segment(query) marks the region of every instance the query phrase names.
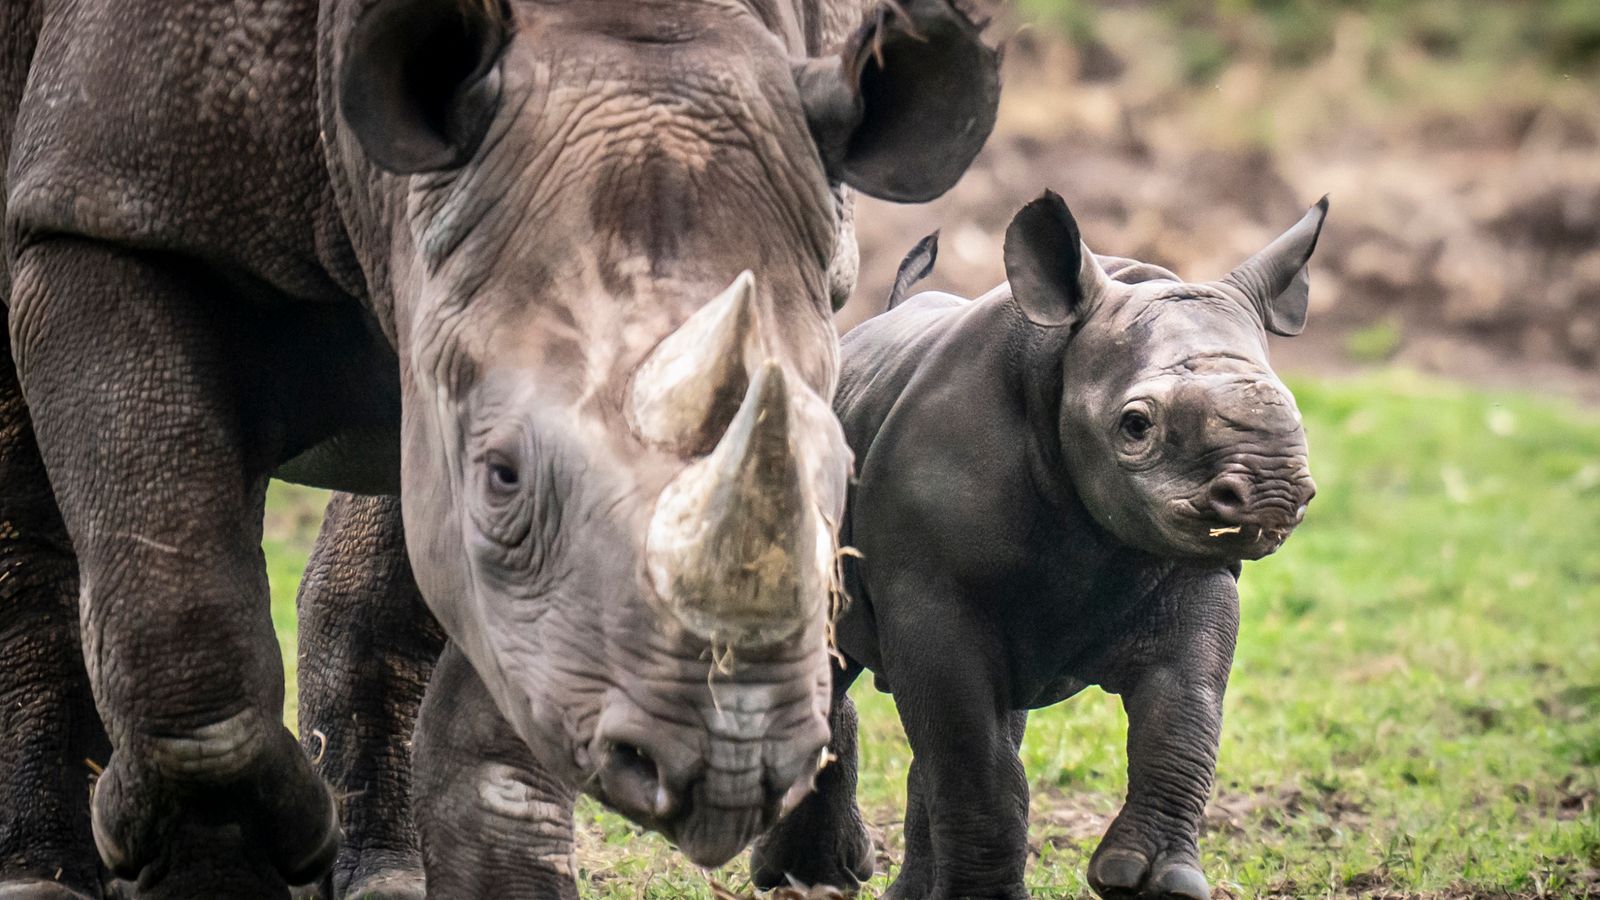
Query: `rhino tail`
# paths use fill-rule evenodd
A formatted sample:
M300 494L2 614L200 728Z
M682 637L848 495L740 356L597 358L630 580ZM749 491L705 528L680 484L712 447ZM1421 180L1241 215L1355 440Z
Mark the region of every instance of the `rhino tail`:
M937 230L923 238L909 251L900 264L887 304L886 309L893 309L910 295L910 289L932 273L937 259L939 231Z

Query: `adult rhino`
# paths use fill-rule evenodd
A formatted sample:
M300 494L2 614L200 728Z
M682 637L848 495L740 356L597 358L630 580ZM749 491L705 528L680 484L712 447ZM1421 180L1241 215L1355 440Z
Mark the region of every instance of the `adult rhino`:
M698 781L738 804L691 803L695 784L668 785L684 849L710 861L773 815L773 798L806 781L827 735L824 626L831 534L849 460L827 410L838 364L828 305L848 290L854 255L839 183L894 200L928 199L953 184L990 130L997 93L994 56L946 0L921 0L867 12L852 3L703 0L568 3L549 0L201 0L20 0L0 10L0 151L6 155L6 294L11 357L0 364L0 786L0 897L98 897L101 860L145 897L278 897L326 871L339 845L334 799L281 721L283 685L260 546L264 489L273 471L341 489L401 490L409 559L424 597L518 737L567 786L661 738L705 747L691 701L718 659L717 700L739 717L761 790L723 792L719 773ZM651 774L636 766L611 780L636 790ZM836 57L820 48L864 20ZM110 756L86 805L87 769Z

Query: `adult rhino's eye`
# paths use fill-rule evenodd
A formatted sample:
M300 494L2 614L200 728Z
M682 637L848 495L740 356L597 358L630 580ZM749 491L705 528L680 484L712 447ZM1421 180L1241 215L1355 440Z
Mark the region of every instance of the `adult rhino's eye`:
M520 477L516 467L503 457L493 456L486 460L487 478L489 489L496 494L504 495L515 494L520 484Z
M1145 440L1149 435L1152 425L1150 418L1143 412L1136 410L1128 410L1121 416L1120 426L1122 433L1129 439L1136 442Z

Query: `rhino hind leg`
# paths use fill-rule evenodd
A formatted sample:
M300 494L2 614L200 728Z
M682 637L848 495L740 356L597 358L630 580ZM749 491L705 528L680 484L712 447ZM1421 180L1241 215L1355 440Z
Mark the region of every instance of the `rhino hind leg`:
M92 698L78 638L76 561L35 443L31 420L16 377L9 340L0 339L0 660L0 772L0 878L0 900L81 900L99 896L100 874L89 823L88 800L93 768L105 763L111 751Z
M297 599L300 627L299 731L305 751L315 759L318 772L343 799L339 817L344 840L335 865L319 891L323 900L421 900L424 893L422 861L411 812L411 738L425 687L445 640L413 580L406 552L398 497L336 494L330 502Z
M762 837L753 848L750 861L751 881L763 891L785 886L794 882L811 886L829 886L849 891L871 878L874 870L874 846L856 802L856 787L859 768L856 707L847 692L862 668L850 662L845 669L834 668L829 750L834 760L819 773L815 791Z
M316 880L331 864L339 839L333 799L282 722L283 672L271 619L260 539L267 476L246 450L247 411L228 338L227 287L198 266L79 239L51 238L22 249L13 267L12 340L40 448L80 564L83 649L92 687L114 749L91 802L91 824L99 854L116 876L137 880L142 895L209 896L184 887L189 878L234 877L228 896L287 896L287 884Z
M573 813L576 791L542 771L525 745L504 720L467 659L450 643L440 658L420 711L414 747L414 806L425 865L429 900L474 900L488 896L508 900L577 900Z

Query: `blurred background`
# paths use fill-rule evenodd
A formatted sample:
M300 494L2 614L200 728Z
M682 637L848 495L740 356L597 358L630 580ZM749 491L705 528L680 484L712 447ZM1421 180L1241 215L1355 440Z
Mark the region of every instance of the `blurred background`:
M1311 321L1304 335L1273 346L1304 413L1319 492L1305 523L1276 556L1244 566L1240 642L1229 690L1217 785L1200 844L1216 898L1556 898L1600 896L1600 343L1600 0L1144 0L1022 0L994 11L993 35L1008 44L1000 125L975 167L948 197L919 208L860 201L861 290L839 318L845 328L881 310L900 257L925 233L942 230L941 258L927 286L975 295L1002 281L1001 238L1014 210L1049 186L1068 199L1092 249L1165 264L1192 281L1219 277L1330 193L1333 212L1311 267ZM1033 800L1028 885L1035 898L1091 898L1081 873L1126 791L1123 716L1118 698L1094 690L1032 715L1023 754ZM737 898L750 894L743 858L711 874L692 868L663 842L586 802L581 806L580 877L586 898ZM903 858L904 789L910 756L891 700L862 679L853 692L862 712L862 807L878 847L878 875L864 893L881 893ZM294 591L320 517L324 494L275 485L265 540L280 636L293 673Z
M1395 361L1447 376L1600 398L1600 4L1592 0L1176 0L1024 0L998 10L993 32L1008 41L1005 91L998 129L977 166L951 195L922 208L861 201L862 289L841 322L847 326L879 309L901 255L927 231L943 229L936 286L975 294L1001 281L1000 242L1011 213L1048 186L1067 198L1095 251L1162 263L1190 280L1217 278L1291 223L1324 193L1332 195L1332 215L1314 261L1311 324L1303 337L1277 351L1280 365L1322 372Z

